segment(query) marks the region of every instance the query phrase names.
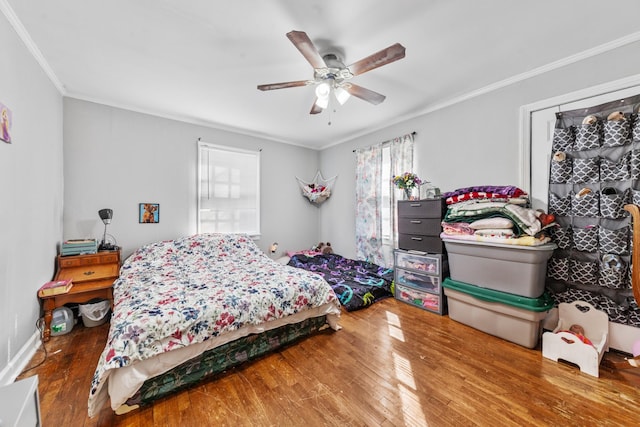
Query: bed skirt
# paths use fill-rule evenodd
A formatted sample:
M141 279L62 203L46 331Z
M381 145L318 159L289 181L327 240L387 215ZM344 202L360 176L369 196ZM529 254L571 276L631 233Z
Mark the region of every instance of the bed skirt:
M116 414L123 414L195 385L216 375L245 362L253 360L288 345L301 338L312 334L328 326L326 316L308 318L297 323L289 324L257 334L252 334L227 343L218 347L208 350L200 355L177 366L169 371L145 381L137 392L116 410Z

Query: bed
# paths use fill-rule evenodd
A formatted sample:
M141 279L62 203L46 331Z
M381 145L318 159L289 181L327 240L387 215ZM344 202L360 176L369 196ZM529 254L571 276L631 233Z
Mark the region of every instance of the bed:
M340 303L328 283L318 275L277 263L266 256L249 237L244 235L204 234L144 245L126 259L114 284L114 306L108 338L92 380L88 403L89 417L95 416L109 399L115 413L122 414L182 389L240 363L253 359L327 327L339 330Z
M393 296L393 270L365 261L350 259L334 253L327 254L315 254L311 256L303 254L293 254L287 265L319 274L328 282L338 297L344 308L348 311L352 311L364 308L382 299Z

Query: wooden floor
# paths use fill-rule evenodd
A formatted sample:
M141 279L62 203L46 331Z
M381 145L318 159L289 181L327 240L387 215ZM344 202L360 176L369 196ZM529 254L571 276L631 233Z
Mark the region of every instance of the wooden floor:
M208 382L125 415L116 416L107 405L95 418L87 418L87 399L91 380L108 331L108 324L93 328L78 326L69 334L52 338L46 345L49 355L43 364L22 374L20 379L38 374L43 426L243 426L457 426L480 425L503 426L547 425L560 426L640 426L640 376L632 370L614 370L604 361L598 379L582 373L574 366L542 358L540 349L529 349L483 333L444 317L425 312L390 298L363 310L342 315L340 332L324 331L243 367L232 370ZM32 366L43 360L44 353L39 350L31 362Z

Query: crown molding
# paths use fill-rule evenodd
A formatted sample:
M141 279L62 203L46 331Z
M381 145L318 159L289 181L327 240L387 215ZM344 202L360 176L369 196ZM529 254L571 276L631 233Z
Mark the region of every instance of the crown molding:
M11 7L6 0L0 0L0 9L25 45L50 80L58 90L63 97L66 93L65 87L55 74L44 57Z

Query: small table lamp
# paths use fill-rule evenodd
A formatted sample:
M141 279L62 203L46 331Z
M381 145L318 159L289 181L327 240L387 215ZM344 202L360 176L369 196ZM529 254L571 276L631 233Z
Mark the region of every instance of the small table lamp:
M106 235L107 225L111 223L111 220L113 216L113 209L101 209L98 213L105 226L103 238L101 243L99 246L98 250L114 250L114 245L106 242Z

